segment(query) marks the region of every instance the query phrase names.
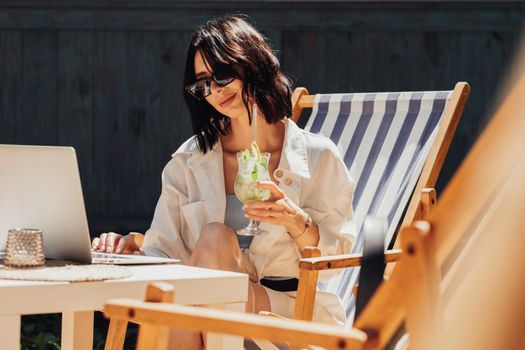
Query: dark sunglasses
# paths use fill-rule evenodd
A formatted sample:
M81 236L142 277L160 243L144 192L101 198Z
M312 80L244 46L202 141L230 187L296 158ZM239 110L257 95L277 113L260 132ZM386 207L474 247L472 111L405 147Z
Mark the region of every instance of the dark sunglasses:
M186 91L187 91L194 97L199 100L203 99L211 94L211 84L213 80L217 85L222 87L227 85L238 77L237 71L227 67L216 69L210 78L206 78L200 79L193 83L185 87Z

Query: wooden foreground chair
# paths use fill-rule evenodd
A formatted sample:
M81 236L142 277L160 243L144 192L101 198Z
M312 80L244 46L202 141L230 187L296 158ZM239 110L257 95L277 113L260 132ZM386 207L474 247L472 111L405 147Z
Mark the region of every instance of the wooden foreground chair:
M133 300L112 300L107 303L104 311L107 317L120 320L131 320L155 326L169 326L288 342L309 348L310 343L329 349L370 349L383 348L402 321L411 335L410 349L512 349L523 348L525 340L522 330L525 312L525 255L522 248L525 243L522 220L525 198L525 82L524 74L509 95L448 185L428 223L421 220L403 228L400 233L403 252L389 279L382 283L351 330L304 321L275 319L261 316L165 304L156 304Z

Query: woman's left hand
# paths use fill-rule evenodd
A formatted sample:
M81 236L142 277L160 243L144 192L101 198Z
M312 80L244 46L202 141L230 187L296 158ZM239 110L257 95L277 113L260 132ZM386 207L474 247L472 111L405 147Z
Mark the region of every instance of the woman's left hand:
M243 207L248 218L258 221L279 225L286 227L288 232L296 231L298 229L302 231L304 228L305 222L307 215L300 207L287 197L285 193L272 181L261 181L255 186L260 189L268 189L271 194L270 198L264 201L257 201L245 204Z

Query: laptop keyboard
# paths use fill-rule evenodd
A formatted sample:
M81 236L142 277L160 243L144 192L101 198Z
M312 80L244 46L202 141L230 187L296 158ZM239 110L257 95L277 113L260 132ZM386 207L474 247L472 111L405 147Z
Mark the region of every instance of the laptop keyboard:
M134 257L131 255L120 254L110 253L106 253L95 251L91 251L92 258L96 258L99 259L103 258L108 259L116 259L114 258L123 259L128 259ZM5 256L5 251L0 251L0 259L3 259Z
M91 251L92 258L101 259L116 259L114 258L121 259L128 259L133 257L134 256L125 255L125 254L105 253L97 251Z

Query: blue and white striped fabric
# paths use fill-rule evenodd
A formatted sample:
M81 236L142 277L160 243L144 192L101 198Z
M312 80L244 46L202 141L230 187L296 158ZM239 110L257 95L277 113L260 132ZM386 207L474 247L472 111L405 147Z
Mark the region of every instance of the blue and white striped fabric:
M431 92L407 92L316 95L312 112L305 129L311 132L329 137L336 143L356 185L353 201L354 218L358 234L358 239L352 251L357 252L362 251L362 228L366 216L371 215L388 219L389 228L385 242L386 246L390 244L419 177L436 135L445 107L452 95L452 91L433 91ZM342 300L345 306L349 325L353 322L355 306L352 291L358 276L358 268L348 269L325 285L319 285L320 289L336 293Z

